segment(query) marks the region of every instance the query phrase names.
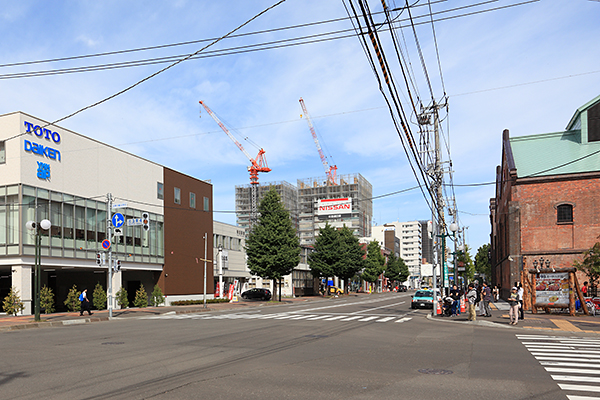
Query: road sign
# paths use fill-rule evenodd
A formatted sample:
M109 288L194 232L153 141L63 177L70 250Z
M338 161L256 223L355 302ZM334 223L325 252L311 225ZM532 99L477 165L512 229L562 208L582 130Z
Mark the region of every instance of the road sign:
M120 213L115 213L112 218L112 223L115 228L119 228L123 226L125 220L123 215Z
M110 240L106 239L104 241L103 239L102 245L103 249L108 250L110 248L111 244Z
M113 235L116 236L123 236L123 232L122 228L114 228L113 231Z
M117 204L112 204L112 209L125 208L127 207L127 203L115 203Z
M143 225L143 219L141 218L130 218L132 219L127 219L127 226L139 226Z

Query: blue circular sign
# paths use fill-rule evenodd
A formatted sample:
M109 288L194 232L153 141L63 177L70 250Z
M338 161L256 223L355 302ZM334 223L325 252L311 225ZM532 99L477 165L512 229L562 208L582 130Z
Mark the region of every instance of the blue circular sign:
M123 215L120 213L115 213L112 218L112 223L114 227L119 228L123 226L125 220Z
M103 239L102 245L103 249L108 250L110 248L111 244L110 240L106 239L104 241Z

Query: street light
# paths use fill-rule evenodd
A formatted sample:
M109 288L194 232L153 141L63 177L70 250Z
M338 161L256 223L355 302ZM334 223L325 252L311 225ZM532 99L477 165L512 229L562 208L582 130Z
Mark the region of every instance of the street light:
M34 267L35 271L34 280L34 309L35 321L40 322L40 302L41 280L41 240L40 229L47 230L51 229L51 222L47 218L38 223L34 221L28 221L26 224L26 228L34 234L35 242L35 256Z
M222 261L222 257L223 245L219 243L218 248L218 253L219 257L218 261L219 275L219 298L223 298L223 274Z

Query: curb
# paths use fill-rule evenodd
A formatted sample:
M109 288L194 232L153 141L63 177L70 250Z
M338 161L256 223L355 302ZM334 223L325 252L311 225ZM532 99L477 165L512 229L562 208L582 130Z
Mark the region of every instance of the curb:
M104 321L108 321L110 319L107 317L97 317L95 318L73 319L69 320L55 321L41 322L37 322L22 324L0 327L0 332L4 332L18 330L22 330L36 328L47 328L61 326L79 325L88 323Z

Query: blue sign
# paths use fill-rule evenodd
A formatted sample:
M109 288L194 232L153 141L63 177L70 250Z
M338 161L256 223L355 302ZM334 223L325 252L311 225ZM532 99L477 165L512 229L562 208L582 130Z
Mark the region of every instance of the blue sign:
M61 161L61 154L58 150L33 142L27 141L29 140L24 140L24 150L27 152L31 152L40 155L45 156L51 159Z
M50 179L50 165L45 163L44 163L37 161L38 165L37 176L39 179L48 180Z
M115 213L112 218L112 223L114 227L119 228L123 226L125 220L123 215L120 213Z
M111 247L111 243L110 240L106 239L104 241L103 239L102 245L103 249L107 250Z
M52 140L55 143L60 143L61 139L59 132L53 132L49 129L43 128L38 125L25 121L24 124L26 128L26 132L33 133L40 138L44 137L48 140Z

